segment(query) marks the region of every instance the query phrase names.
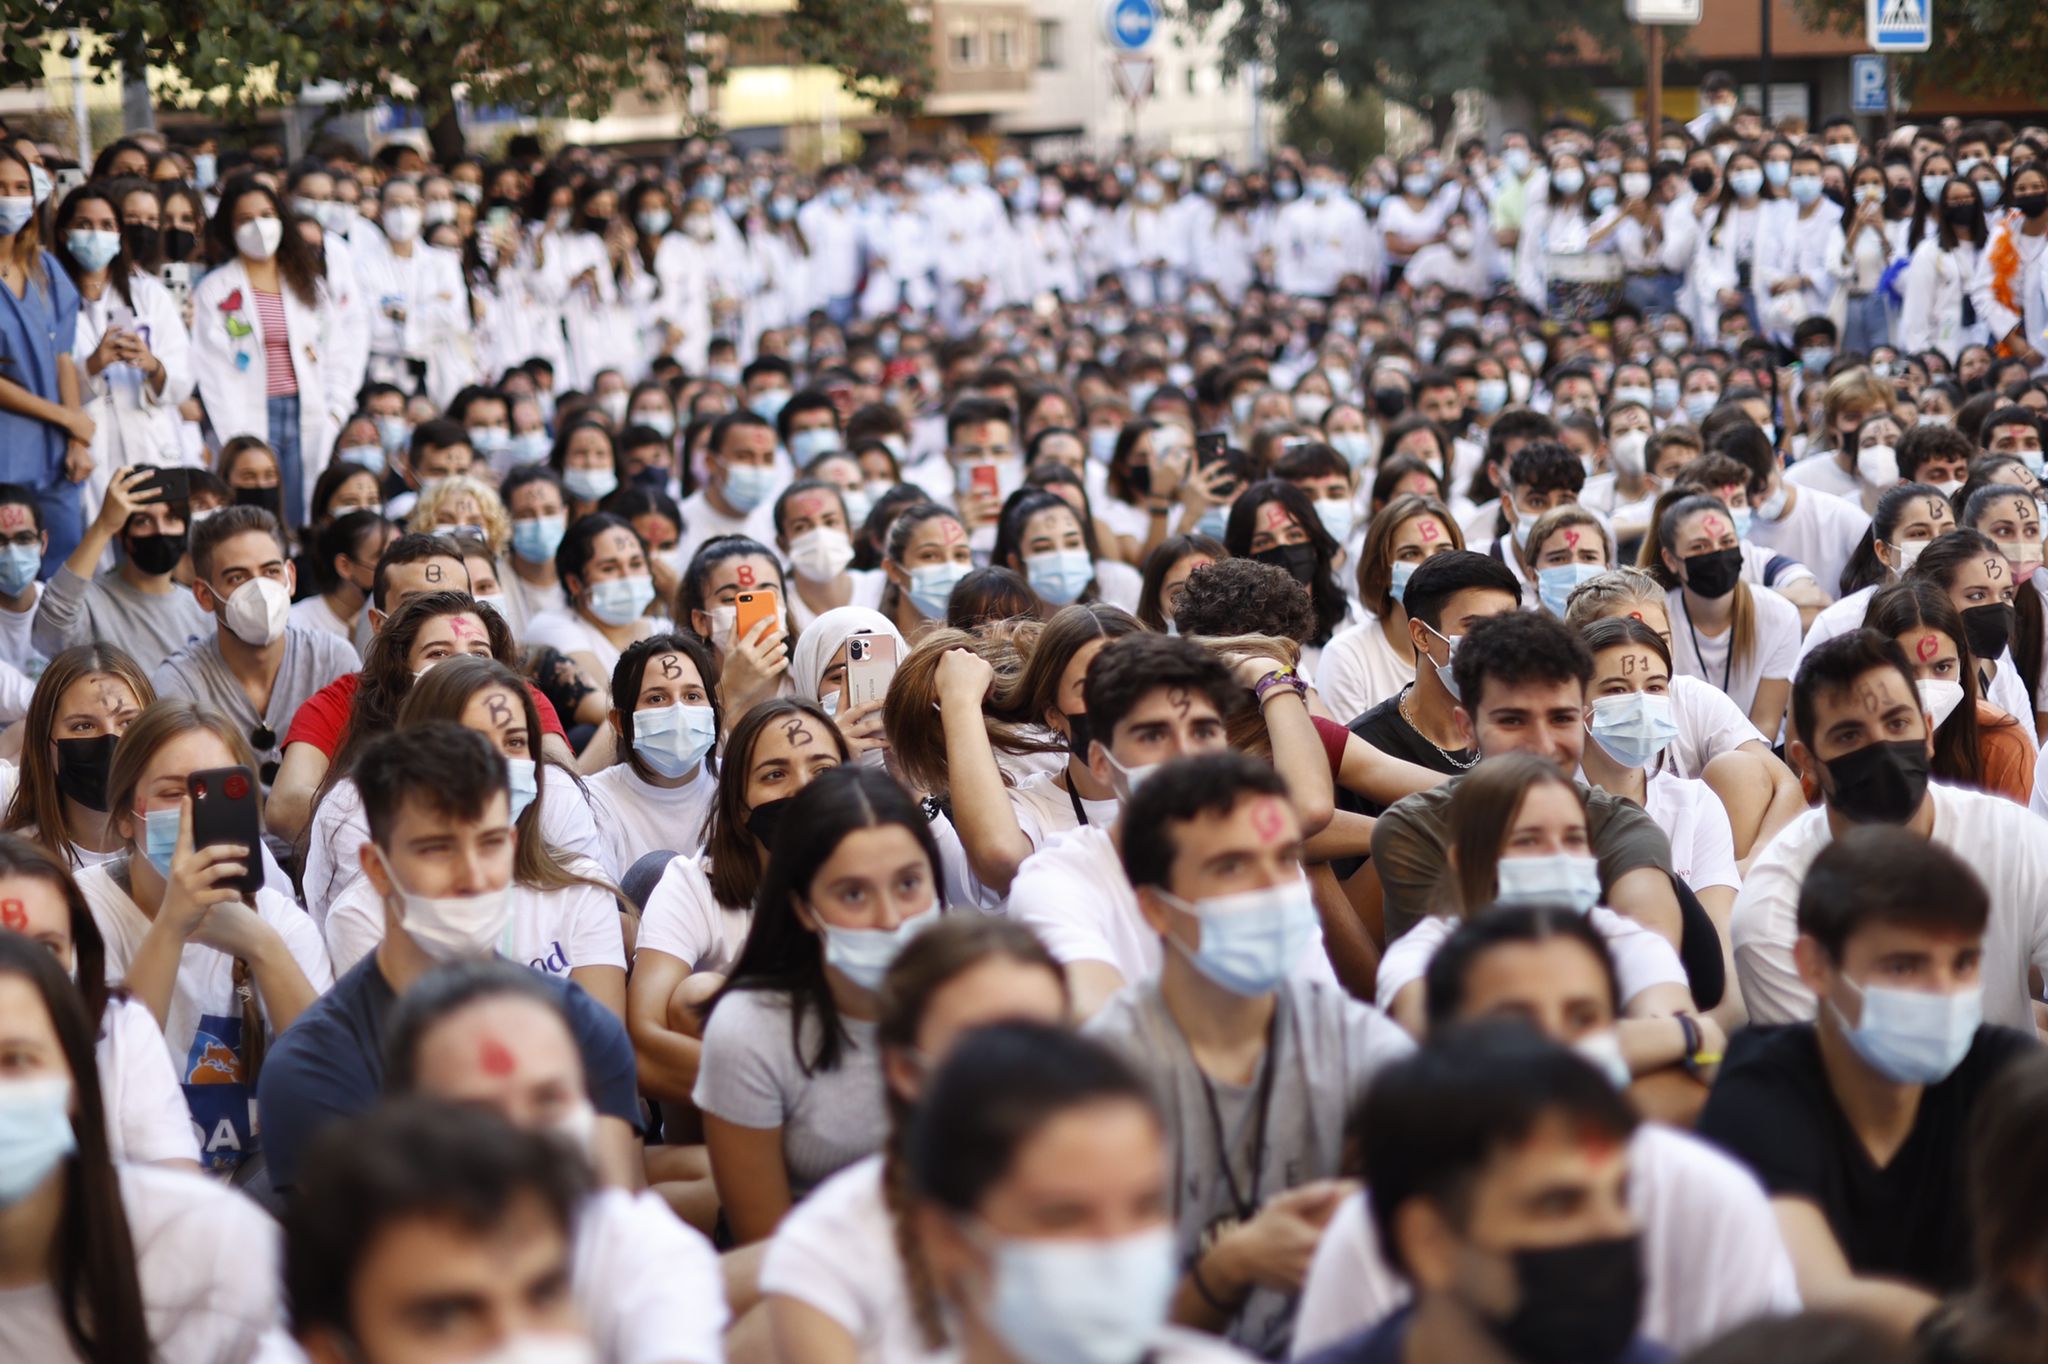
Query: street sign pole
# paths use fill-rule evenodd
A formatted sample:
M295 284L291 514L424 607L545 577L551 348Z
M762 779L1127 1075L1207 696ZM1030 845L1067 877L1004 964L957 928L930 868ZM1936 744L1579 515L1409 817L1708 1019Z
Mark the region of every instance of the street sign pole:
M1163 16L1159 0L1103 0L1102 23L1104 36L1112 50L1111 65L1117 88L1127 104L1127 146L1134 154L1137 143L1139 106L1151 90L1151 63L1142 55L1156 34Z
M1645 140L1651 154L1655 156L1662 125L1661 109L1663 93L1663 30L1661 25L1647 25L1646 29L1647 99L1644 124L1645 128Z
M1625 14L1628 20L1646 27L1646 98L1645 125L1646 139L1653 154L1662 123L1663 62L1664 52L1663 27L1669 25L1695 25L1701 21L1702 0L1625 0Z

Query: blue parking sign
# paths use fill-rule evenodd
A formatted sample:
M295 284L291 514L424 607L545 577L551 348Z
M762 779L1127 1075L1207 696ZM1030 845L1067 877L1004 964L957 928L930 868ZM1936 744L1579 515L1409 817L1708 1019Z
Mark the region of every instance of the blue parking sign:
M1925 52L1931 47L1933 0L1867 0L1868 45L1876 52Z
M1889 79L1887 59L1882 55L1865 54L1852 57L1852 112L1856 114L1884 114L1889 106Z

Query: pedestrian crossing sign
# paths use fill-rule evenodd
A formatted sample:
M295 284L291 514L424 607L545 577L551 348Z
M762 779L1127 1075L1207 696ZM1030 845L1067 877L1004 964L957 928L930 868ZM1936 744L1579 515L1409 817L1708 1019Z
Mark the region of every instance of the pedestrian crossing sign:
M1878 52L1925 52L1931 47L1933 0L1867 0L1868 41L1871 48Z

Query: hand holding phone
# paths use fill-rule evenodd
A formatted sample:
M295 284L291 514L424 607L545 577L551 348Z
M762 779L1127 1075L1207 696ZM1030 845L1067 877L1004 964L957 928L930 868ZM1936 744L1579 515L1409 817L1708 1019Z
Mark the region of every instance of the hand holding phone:
M248 849L242 875L215 883L251 895L263 887L258 781L248 767L234 766L191 773L186 780L191 804L192 841L195 852L215 845L233 845Z
M895 638L886 635L856 634L848 637L846 644L847 661L841 706L842 712L856 706L883 700L894 677L898 664Z
M747 641L762 620L773 622L773 626L767 633L771 635L781 628L782 616L778 592L771 586L763 585L737 593L735 597L734 643Z

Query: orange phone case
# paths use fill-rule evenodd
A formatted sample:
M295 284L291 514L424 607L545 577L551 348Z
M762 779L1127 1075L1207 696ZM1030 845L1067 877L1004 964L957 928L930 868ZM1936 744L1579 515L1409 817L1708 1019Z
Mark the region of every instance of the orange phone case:
M781 612L778 594L772 587L763 586L736 594L735 602L734 641L738 642L748 639L757 624L764 619L771 619L780 624Z

